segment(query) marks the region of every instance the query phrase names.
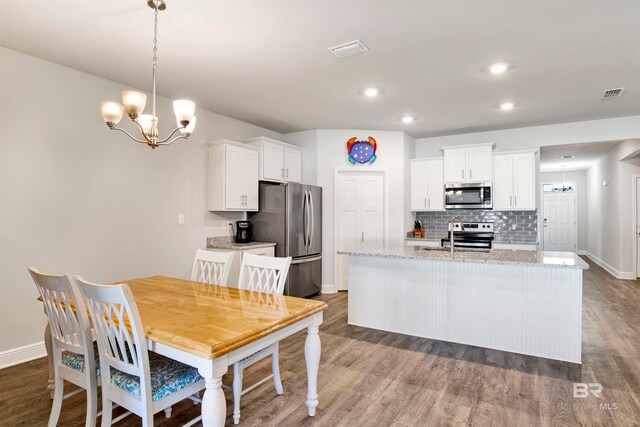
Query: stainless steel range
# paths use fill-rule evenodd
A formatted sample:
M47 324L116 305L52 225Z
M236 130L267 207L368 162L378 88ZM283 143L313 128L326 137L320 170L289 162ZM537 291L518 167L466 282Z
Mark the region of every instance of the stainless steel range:
M453 233L454 245L457 248L488 249L492 249L492 242L494 238L494 222L488 222L466 223L458 222L452 222L451 226L451 230L448 237L441 239L441 247L450 247L451 237L451 233Z

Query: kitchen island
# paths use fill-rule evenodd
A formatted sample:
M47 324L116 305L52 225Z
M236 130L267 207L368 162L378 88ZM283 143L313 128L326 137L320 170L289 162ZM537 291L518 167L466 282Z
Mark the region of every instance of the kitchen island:
M508 250L493 250L489 252L451 252L410 246L377 246L337 252L349 256L349 285L348 324L388 331L577 363L581 363L582 287L583 270L589 266L574 253Z

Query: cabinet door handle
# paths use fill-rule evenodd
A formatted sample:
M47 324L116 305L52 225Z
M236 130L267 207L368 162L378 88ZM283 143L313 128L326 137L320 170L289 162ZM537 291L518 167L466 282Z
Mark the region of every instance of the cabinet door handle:
M513 200L513 196L510 196L510 207L514 205L513 204L512 202L513 202L512 198Z
M515 195L514 198L514 207L517 207L517 195Z
M472 169L470 169L470 179L472 179Z
M362 232L361 239L361 243L364 243L364 232Z
M430 209L430 198L428 198L428 206Z
M290 177L289 176L289 168L287 168L286 171L286 178Z
M424 201L425 205L424 203L424 206L427 207L427 198L425 198Z
M281 176L284 180L285 175L284 168L282 168L281 171Z
M465 172L463 168L462 171L462 178L464 181Z

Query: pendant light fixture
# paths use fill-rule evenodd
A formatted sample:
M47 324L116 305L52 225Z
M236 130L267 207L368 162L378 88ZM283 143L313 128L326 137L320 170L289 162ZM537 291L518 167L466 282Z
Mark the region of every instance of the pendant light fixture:
M154 149L159 146L168 145L179 139L187 139L193 131L196 123L195 110L195 103L187 100L177 100L172 103L178 126L164 139L159 139L158 120L156 113L156 79L157 55L158 13L166 9L166 4L164 0L148 0L147 5L154 10L153 67L152 100L152 109L151 114L143 114L146 102L146 95L140 92L129 90L121 92L122 103L110 101L102 101L101 106L102 116L109 129L121 131L137 142L146 144ZM129 117L138 127L143 139L138 139L127 131L117 126L122 117L125 111ZM177 137L171 139L177 132L181 132Z

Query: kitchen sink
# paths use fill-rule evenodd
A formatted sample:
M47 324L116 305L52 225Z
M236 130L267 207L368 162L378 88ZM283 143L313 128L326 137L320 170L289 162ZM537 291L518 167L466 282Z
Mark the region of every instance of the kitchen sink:
M492 249L478 248L460 248L456 247L455 249L455 253L463 252L468 253L490 253ZM436 247L422 247L421 250L427 251L431 251L450 252L450 248Z

